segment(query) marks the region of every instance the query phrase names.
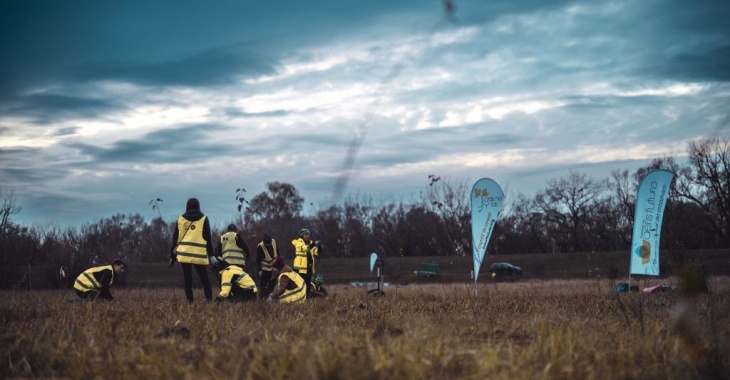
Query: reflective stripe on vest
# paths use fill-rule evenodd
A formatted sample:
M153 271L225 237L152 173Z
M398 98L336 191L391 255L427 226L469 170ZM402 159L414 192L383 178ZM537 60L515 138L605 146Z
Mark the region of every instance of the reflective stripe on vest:
M295 255L293 265L293 269L297 272L301 274L308 274L308 266L312 266L312 275L316 272L314 267L315 263L314 258L318 256L318 248L314 246L310 248L308 243L306 243L303 239L299 238L291 241L295 248ZM308 255L311 255L311 262L310 264Z
M277 246L275 241L272 237L271 241L272 245L273 254L274 255L270 254L263 241L259 245L263 251L265 256L262 260L261 265L262 270L267 271L273 271L273 260L279 256Z
M225 269L220 272L221 276L221 289L220 298L226 298L229 296L231 289L234 285L242 289L253 290L254 294L257 292L257 288L252 278L248 274L244 272L242 268L234 265L230 265Z
M295 248L295 257L293 263L293 269L299 273L303 274L307 274L307 252L308 246L302 238L292 240L292 244Z
M245 266L245 260L244 253L243 249L239 247L236 243L236 232L230 231L232 232L227 232L220 237L222 254L222 257L226 262L243 267Z
M280 295L278 299L280 303L301 303L305 301L306 297L306 287L305 282L303 278L297 274L293 272L287 272L279 275L277 287L280 284L282 276L287 276L290 280L294 282L297 288L291 290L287 289Z
M96 267L88 269L80 274L77 278L74 284L74 289L84 292L89 291L99 291L101 288L101 283L94 277L94 273L100 272L104 270L111 270L112 274L111 279L109 285L111 285L114 277L114 273L112 265L108 265L104 266Z
M208 265L209 261L207 253L207 245L203 235L203 231L204 223L207 217L205 216L196 221L190 221L181 216L178 218L178 229L179 233L177 251L177 261L181 263L186 263L202 265Z

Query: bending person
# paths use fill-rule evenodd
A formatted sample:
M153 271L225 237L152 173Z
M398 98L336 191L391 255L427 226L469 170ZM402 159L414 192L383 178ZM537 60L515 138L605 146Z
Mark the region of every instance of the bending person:
M251 277L239 266L227 263L225 260L220 260L213 266L213 270L221 276L221 293L217 296L216 301L220 301L226 299L230 301L253 301L259 299L259 294L255 283Z
M116 259L109 265L90 268L80 274L77 278L74 284L74 288L76 293L80 298L93 300L99 298L110 301L114 299L110 292L110 287L113 283L115 275L122 275L126 270L127 264L120 259Z

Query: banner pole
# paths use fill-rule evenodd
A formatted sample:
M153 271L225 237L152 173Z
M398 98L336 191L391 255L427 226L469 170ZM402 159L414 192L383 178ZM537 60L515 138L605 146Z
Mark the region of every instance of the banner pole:
M474 284L475 298L478 295L477 280L474 275L475 273L473 269L471 272L471 277L474 278Z

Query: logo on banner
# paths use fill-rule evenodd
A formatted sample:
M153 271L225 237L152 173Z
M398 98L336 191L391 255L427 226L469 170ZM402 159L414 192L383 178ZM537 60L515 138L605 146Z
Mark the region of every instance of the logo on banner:
M644 239L641 246L637 247L635 250L635 254L641 258L642 260L642 264L646 264L650 262L651 254L651 243L647 240Z

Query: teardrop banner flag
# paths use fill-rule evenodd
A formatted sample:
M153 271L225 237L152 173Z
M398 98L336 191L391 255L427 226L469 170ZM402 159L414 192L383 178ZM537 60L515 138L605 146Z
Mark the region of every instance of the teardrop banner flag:
M482 263L486 250L504 198L504 194L501 188L494 180L488 178L484 178L477 181L474 185L471 191L471 217L472 233L473 261L474 267L473 271L475 284L476 284L480 267Z
M663 214L674 173L667 170L653 170L645 175L639 185L636 202L631 251L630 274L650 275L659 276L659 249L660 237Z
M376 262L378 258L378 257L377 253L372 252L370 256L370 271L372 272L374 268Z

